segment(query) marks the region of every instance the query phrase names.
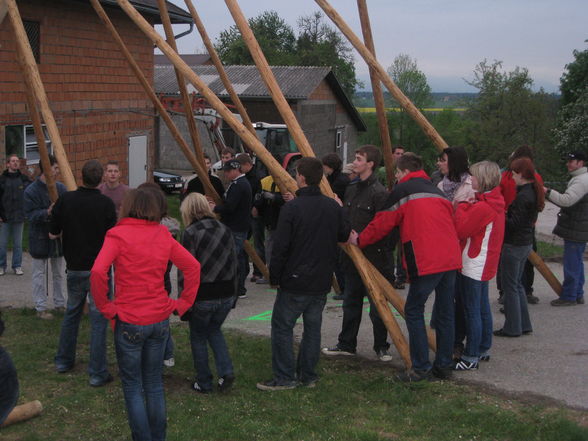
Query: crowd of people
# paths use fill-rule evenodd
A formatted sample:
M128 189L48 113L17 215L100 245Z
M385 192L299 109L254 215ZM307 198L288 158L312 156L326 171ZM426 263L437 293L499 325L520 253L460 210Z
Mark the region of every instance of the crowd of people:
M64 313L54 364L58 373L70 372L75 366L78 329L86 301L89 305L91 333L88 373L90 386L100 387L114 380L107 363L106 338L109 321L113 328L118 367L133 440L164 440L167 425L162 370L174 365L174 345L168 320L172 313L188 322L195 375L191 388L201 394L230 390L236 380L233 364L221 327L239 299L247 299L246 282L250 267L244 247L249 238L269 269L269 281L257 267L251 280L278 288L271 319L272 379L258 382L257 389L271 391L315 386L319 378L316 368L321 352L327 356L353 356L357 350L357 339L366 296L370 304L374 352L383 363L393 360L385 327L352 260L337 245L342 242L359 246L365 256L397 290L409 285L404 308L412 367L398 378L408 382L450 377L453 370L473 370L489 360L493 337L517 337L534 332L527 304L539 301L532 293L532 268L526 260L535 245L535 222L547 199L562 208L554 232L564 239L564 283L561 297L551 302L554 307L584 304L583 254L588 237L588 175L583 152L570 152L566 163L572 177L564 194L545 187L533 164L532 149L524 145L513 152L504 171L489 160L470 165L466 151L460 147L448 147L438 157L436 173L430 178L419 155L395 147L395 182L389 182L381 171L382 154L378 146L366 145L356 149L353 162L345 166L337 154L297 160L294 176L299 188L295 195L279 188L270 176L260 179L249 154L223 150L220 179L207 162L209 178L221 202L204 195L205 186L199 176L188 182L179 208L185 228L178 241L179 223L168 215L166 195L152 182L131 190L122 183L118 163L90 160L82 167L82 186L68 193L58 181L58 200L51 203L45 175L58 176L56 160L33 181L21 173L18 156L10 156L0 180L0 275L5 275L8 236L13 238L12 268L17 275L23 275L21 243L24 218L30 222L29 252L32 258L32 293L39 319L50 319L47 283L51 263L54 307ZM334 273L341 289L343 319L337 343L321 348L322 317ZM505 323L495 327L490 308L489 282L497 276ZM437 351L430 362L424 307L432 291L435 295L430 326L435 329ZM301 316L304 329L297 357L294 353L293 329ZM171 296L170 268L178 267L178 298ZM337 197L323 196L318 185L325 176ZM62 289L63 259L67 270L67 301ZM217 381L209 365L208 347L213 351Z

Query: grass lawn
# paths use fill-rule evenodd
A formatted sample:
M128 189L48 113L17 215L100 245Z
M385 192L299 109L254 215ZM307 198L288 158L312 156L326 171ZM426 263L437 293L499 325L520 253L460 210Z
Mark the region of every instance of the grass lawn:
M176 345L176 366L164 372L168 410L168 439L172 441L193 440L380 440L588 440L588 428L578 425L587 414L575 411L550 408L531 402L522 403L451 382L404 385L393 380L391 368L381 363L358 359L322 360L318 369L322 377L316 388L277 392L256 391L255 383L271 377L269 340L236 333L229 334L229 347L233 357L237 379L234 389L226 394L199 395L188 388L193 374L187 326L178 323L173 329ZM8 329L0 342L11 354L18 369L21 388L20 403L39 398L45 409L41 417L0 430L1 440L129 440L130 436L119 379L104 388L93 389L87 385L88 337L88 318L83 318L78 347L78 363L72 373L56 374L52 364L61 320L37 321L32 310L7 310L3 315ZM112 372L117 373L110 335L109 359Z

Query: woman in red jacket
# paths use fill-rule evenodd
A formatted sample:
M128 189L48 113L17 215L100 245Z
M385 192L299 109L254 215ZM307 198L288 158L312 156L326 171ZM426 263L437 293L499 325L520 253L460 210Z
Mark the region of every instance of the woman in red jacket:
M500 170L497 164L489 161L482 161L471 166L472 183L476 199L472 202L463 202L458 205L455 215L455 224L462 250L462 268L459 280L465 312L467 341L464 352L454 365L455 370L477 369L479 360L489 360L489 350L491 346L493 326L488 294L489 281L496 275L504 234L505 223L504 200L499 186L500 178Z
M173 238L165 226L160 225L162 204L165 204L165 197L147 189L136 189L127 193L121 207L121 221L106 234L104 244L91 271L91 290L96 306L105 317L115 321L115 344L120 376L133 440L164 440L166 429L166 413L162 374L165 344L169 333L169 317L171 313L183 314L193 305L199 285L200 269L199 262ZM178 300L169 298L164 287L164 275L169 259L184 273L184 288ZM113 263L115 268L116 295L114 300L108 300L108 270Z

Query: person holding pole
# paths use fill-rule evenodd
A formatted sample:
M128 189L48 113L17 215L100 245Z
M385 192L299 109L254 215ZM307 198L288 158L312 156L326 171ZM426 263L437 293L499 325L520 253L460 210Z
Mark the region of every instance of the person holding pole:
M272 313L271 334L273 378L268 381L257 383L257 388L266 391L293 389L299 385L314 387L319 378L316 369L320 354L322 314L326 301L326 296L330 289L337 256L337 243L348 240L350 228L338 203L322 194L319 185L323 175L322 163L318 158L304 157L297 162L296 179L300 189L296 193L297 197L283 206L279 218L270 263L270 284L279 287ZM293 345L293 328L302 314L304 329L298 357L294 360Z
M45 177L45 173L50 173L55 178L59 172L59 167L54 156L50 155L49 160L51 167L47 172L43 170L42 162L38 162L41 174L36 180L25 189L24 197L25 215L29 223L29 249L32 259L32 284L33 298L38 317L42 319L52 319L53 315L47 309L49 263L51 264L53 285L53 299L55 308L59 310L65 310L65 300L62 287L63 279L63 255L60 239L49 239L49 221L53 206L49 196ZM65 193L67 189L60 182L56 182L58 195Z
M453 219L453 206L440 190L433 185L424 171L422 158L408 151L398 160L396 175L398 183L386 202L386 208L376 214L374 218L361 233L351 232L350 242L364 249L386 237L396 226L400 226L400 236L403 249L403 261L411 282L405 306L405 318L409 334L409 341L412 369L399 376L400 381L411 382L429 380L433 376L444 379L451 375L453 364L452 359L454 332L454 294L456 271L461 268L461 251ZM429 350L424 318L425 303L433 290L435 290L436 328L436 357L432 366L429 360Z

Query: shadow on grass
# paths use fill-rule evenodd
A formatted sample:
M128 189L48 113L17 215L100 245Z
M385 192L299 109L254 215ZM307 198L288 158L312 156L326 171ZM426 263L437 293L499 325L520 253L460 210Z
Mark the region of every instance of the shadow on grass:
M164 375L168 410L168 439L172 441L195 440L523 440L588 440L588 430L576 423L586 415L578 412L525 404L488 394L474 388L449 382L406 385L393 381L393 371L387 365L357 358L347 358L343 360L322 359L318 370L322 377L316 388L279 392L260 392L255 387L256 382L271 378L271 358L269 340L232 332L227 335L237 378L234 390L224 394L199 395L190 390L190 381L194 375L186 325L180 322L172 327L176 345L176 367L166 370ZM56 374L52 363L59 332L60 320L46 321L37 319L32 310L10 310L3 313L8 330L0 342L11 354L18 369L21 388L21 402L39 398L45 407L43 415L36 419L0 430L1 440L126 440L130 438L119 379L103 388L92 388L87 385L88 340L88 318L83 318L78 346L78 360L74 370L66 374ZM109 335L109 359L111 372L117 374L111 334Z

